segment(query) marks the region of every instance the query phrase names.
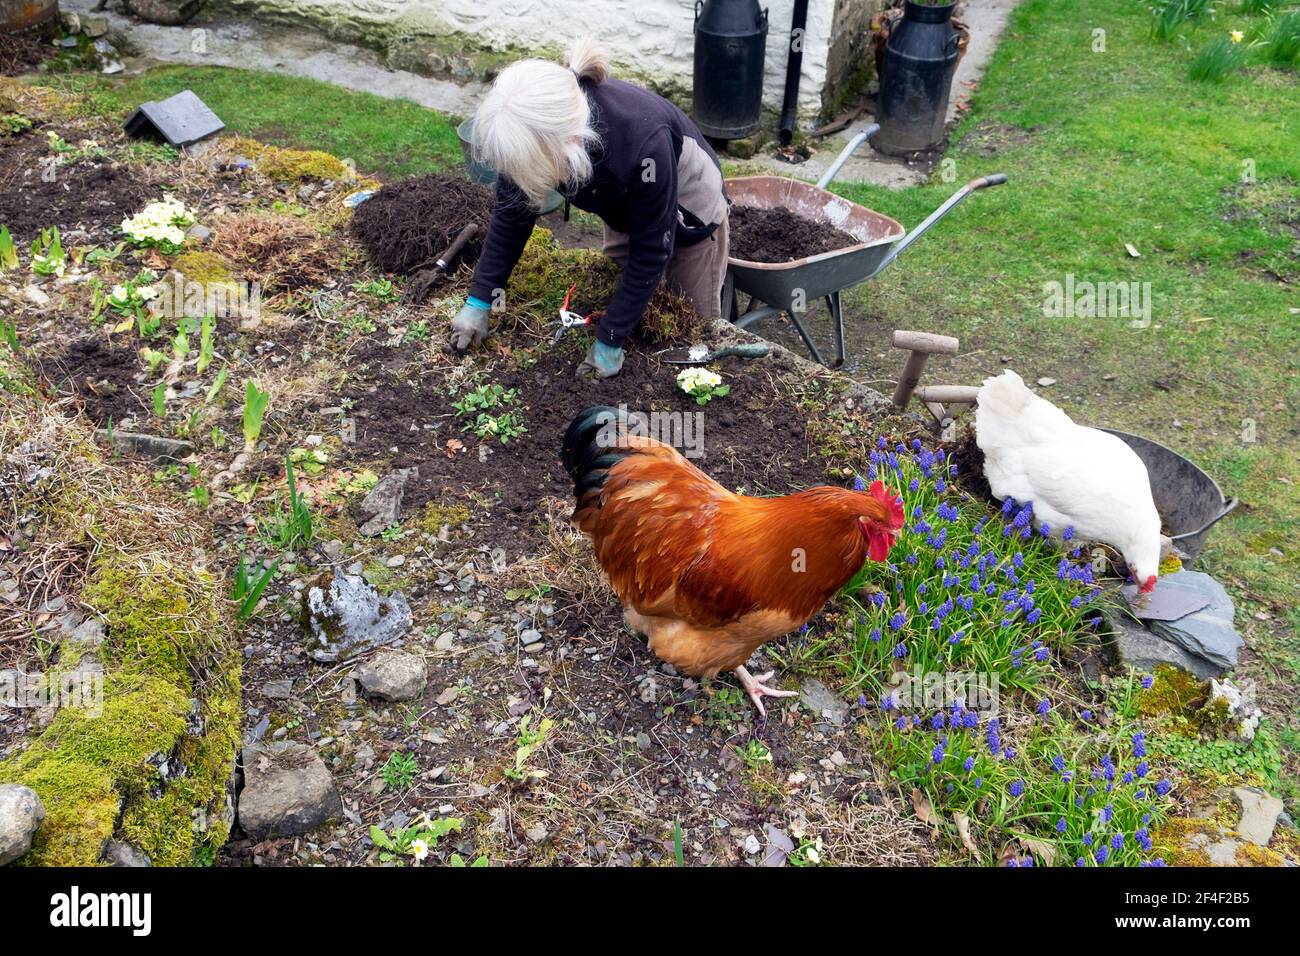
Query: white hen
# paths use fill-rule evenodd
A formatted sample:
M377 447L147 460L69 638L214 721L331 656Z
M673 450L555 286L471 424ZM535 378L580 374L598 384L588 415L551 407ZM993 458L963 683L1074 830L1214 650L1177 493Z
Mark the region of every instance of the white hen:
M1117 436L1077 424L1065 413L1030 390L1013 370L985 380L977 395L976 440L985 457L984 470L993 494L1000 499L1011 498L1021 503L1032 503L1035 520L1049 524L1054 535L1071 526L1078 537L1111 545L1121 552L1140 591L1149 592L1155 587L1160 557L1160 518L1153 502L1147 469L1135 452Z

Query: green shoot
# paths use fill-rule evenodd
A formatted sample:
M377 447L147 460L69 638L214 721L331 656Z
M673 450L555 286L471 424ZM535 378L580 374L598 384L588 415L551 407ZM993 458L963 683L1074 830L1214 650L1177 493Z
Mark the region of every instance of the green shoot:
M262 594L278 568L279 560L264 566L256 578L250 576L245 559L241 556L235 577L234 600L238 601L237 618L242 621L249 619L255 611Z
M206 403L211 404L217 397L224 386L227 379L230 367L229 365L224 365L220 371L212 384L207 391L205 399Z
M245 441L245 448L251 450L256 444L260 436L264 416L269 404L270 393L261 391L254 380L248 379L246 386L246 399L243 417L243 430Z
M0 224L0 270L10 270L18 267L19 261L15 244L7 227Z
M200 335L200 349L195 371L200 375L204 373L211 363L214 355L214 335L216 323L215 316L208 314L203 317Z

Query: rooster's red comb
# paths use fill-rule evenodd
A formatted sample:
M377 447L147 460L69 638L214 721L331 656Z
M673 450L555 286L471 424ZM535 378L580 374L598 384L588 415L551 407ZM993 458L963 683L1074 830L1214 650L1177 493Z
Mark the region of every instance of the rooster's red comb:
M901 529L905 520L905 510L900 497L888 489L881 480L876 480L871 485L869 489L870 494L880 502L888 505L890 512L889 524L895 530Z

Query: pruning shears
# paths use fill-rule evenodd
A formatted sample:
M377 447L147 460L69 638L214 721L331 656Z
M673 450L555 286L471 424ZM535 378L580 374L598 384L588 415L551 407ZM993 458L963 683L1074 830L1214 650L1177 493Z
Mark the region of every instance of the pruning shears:
M565 331L572 327L577 326L589 325L597 313L593 312L585 316L570 311L568 307L570 303L572 295L576 289L576 281L568 289L559 310L559 315L561 326L553 338L553 344L559 341Z

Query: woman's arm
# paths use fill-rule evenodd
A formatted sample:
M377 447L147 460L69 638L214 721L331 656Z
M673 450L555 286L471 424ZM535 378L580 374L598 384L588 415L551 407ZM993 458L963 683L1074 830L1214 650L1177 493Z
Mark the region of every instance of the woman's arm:
M644 311L660 282L673 251L677 225L677 158L671 131L663 125L648 136L640 149L641 157L633 170L629 190L630 219L628 233L628 256L621 280L598 327L597 337L607 345L620 347L642 319Z
M487 235L470 286L469 295L495 307L502 302L509 278L533 230L538 214L528 203L523 194L507 177L499 176L496 185L496 199Z

